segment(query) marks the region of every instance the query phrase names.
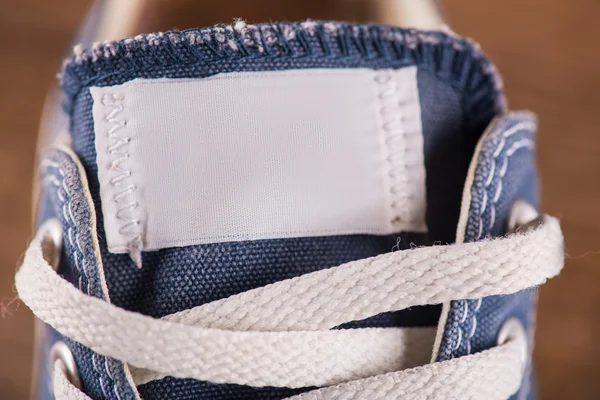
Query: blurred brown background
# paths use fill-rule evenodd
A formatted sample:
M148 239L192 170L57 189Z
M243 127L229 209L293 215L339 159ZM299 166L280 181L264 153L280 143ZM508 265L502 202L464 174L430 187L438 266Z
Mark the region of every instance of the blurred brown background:
M541 290L535 357L542 399L600 399L600 289L600 271L594 267L600 263L600 177L600 138L597 119L600 106L600 24L596 21L600 11L600 2L596 0L551 1L547 0L505 0L501 1L445 0L443 6L450 23L457 32L476 39L502 72L511 109L533 109L540 117L539 160L543 183L543 208L548 212L560 216L567 241L567 267L560 278L551 281ZM26 399L29 393L33 326L32 316L25 307L14 301L13 275L31 235L30 206L35 143L39 119L46 91L53 82L64 51L90 2L81 0L0 0L0 172L0 299L5 306L0 319L0 399ZM351 9L335 1L315 0L296 1L256 0L196 1L197 13L187 13L179 28L231 21L231 17L242 17L251 21L260 19L345 18L362 10L355 2ZM182 1L168 1L170 12L176 13Z

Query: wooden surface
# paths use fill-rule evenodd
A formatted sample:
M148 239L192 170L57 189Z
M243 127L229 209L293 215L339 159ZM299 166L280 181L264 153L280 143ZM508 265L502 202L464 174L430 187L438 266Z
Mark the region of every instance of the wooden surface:
M445 12L456 32L475 38L496 63L503 75L511 109L533 109L540 117L539 160L543 183L543 207L548 212L560 216L567 240L568 264L560 278L551 281L541 290L535 357L542 399L600 399L600 313L597 309L600 305L600 254L600 214L598 210L600 194L600 136L598 130L600 79L600 24L596 21L600 11L599 0L575 0L567 2L544 0L511 0L497 1L445 0ZM0 0L0 116L0 209L0 300L6 305L14 298L13 275L30 237L30 191L37 126L46 90L52 82L63 51L89 2L80 0ZM15 302L8 305L10 314L0 319L0 399L27 399L30 382L32 319L25 307ZM318 7L324 3L314 0L303 2L230 0L226 9L221 1L199 12L196 24L191 16L184 22L190 26L226 21L235 16L252 20L267 19L327 18L335 14L335 6ZM278 5L270 12L264 11L269 3Z

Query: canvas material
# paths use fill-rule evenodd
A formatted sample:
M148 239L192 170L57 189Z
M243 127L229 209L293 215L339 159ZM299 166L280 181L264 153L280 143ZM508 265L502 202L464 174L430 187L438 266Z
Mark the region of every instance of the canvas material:
M226 73L198 79L138 79L119 85L91 88L100 196L108 250L113 253L126 253L139 246L145 251L209 243L354 234L385 235L400 231L425 232L425 171L420 107L415 66L377 71L366 69L315 69Z
M470 212L466 241L475 232L479 233L479 217L491 224L491 208L486 215L482 202L484 190L496 193L500 184L508 184L507 193L503 192L496 205L501 212L498 222L492 223L499 232L503 232L506 211L512 198L521 197L533 202L537 199L532 149L526 145L533 139L533 133L529 127L521 128L508 140L502 139L504 133L532 121L531 116L524 114L512 114L498 121L485 139L482 152L479 157L472 192L473 201L471 207L475 211ZM50 215L58 216L66 229L74 239L65 241L65 253L78 254L69 260L81 259L85 270L78 276L83 276L82 287L86 287L88 281L91 295L100 294L98 271L92 263L91 234L86 223L89 213L75 164L67 155L59 151L52 151L43 159L41 172L44 176L45 194L49 199L42 211L43 219ZM494 296L480 300L458 301L453 303L440 353L440 360L475 352L494 346L497 334L503 322L510 317L518 317L531 333L534 317L531 302L535 294L531 290L509 296ZM96 373L101 372L98 383L103 392L125 390L127 383L124 376L115 379L115 374L118 370L118 363L97 355L82 346L67 340L79 362L80 373L84 376L91 374L81 367L90 366L81 360L87 356L92 359L91 365ZM183 389L175 385L167 391L164 385L152 394L151 398L159 398L170 393L177 393ZM525 382L519 398L530 398L524 394L531 391L531 382ZM51 331L48 345L61 335ZM76 204L78 212L74 220L70 211ZM78 281L80 277L73 276L70 281ZM252 392L256 389L246 388L245 392ZM84 277L90 273L90 280ZM458 330L465 333L457 334Z
M63 228L64 238L59 272L68 280L90 296L105 298L102 292L100 270L96 260L90 224L92 212L84 192L87 183L83 181L81 171L71 155L59 150L46 150L38 167L42 186L42 199L39 212L39 224L49 218L58 218ZM40 360L41 364L38 386L38 399L52 399L52 391L48 355L51 348L56 340L62 340L68 344L75 358L79 374L86 383L88 394L94 398L115 398L130 399L134 397L120 362L99 355L82 345L64 337L49 326L45 326L45 339L40 350Z
M506 223L511 204L516 199L523 199L536 207L539 205L537 178L534 153L535 145L536 121L532 114L515 112L503 116L492 123L482 140L480 153L475 155L476 165L470 196L469 212L465 232L465 242L476 241L489 236L496 237L506 233ZM519 319L529 334L530 342L529 351L533 348L533 332L535 325L535 305L537 297L535 288L507 296L492 296L477 300L462 300L452 302L437 359L441 361L482 351L496 345L497 336L504 322L513 317ZM531 378L532 365L530 357L522 389L511 399L521 399L534 398L534 385Z
M276 24L247 29L245 33L225 27L148 37L82 53L65 68L63 84L67 94L67 111L70 115L74 149L83 163L96 210L100 210L94 151L89 86L118 84L137 78L196 78L226 71L278 70L296 68L397 68L408 65L416 65L421 103L428 191L428 235L409 233L379 237L359 235L288 239L196 246L180 249L168 249L144 254L144 268L138 271L127 256L108 254L103 237L102 216L98 215L101 252L112 302L122 307L157 317L279 280L392 250L409 248L411 244L429 245L436 241L453 242L464 179L472 152L479 136L493 116L503 110L502 94L492 66L470 42L437 32L427 33L388 27L310 22L298 24ZM66 173L62 176L58 167L42 170L44 186L41 220L55 215L62 219L63 226L79 230L81 238L72 245L66 241L60 272L69 280L87 290L85 276L78 273L78 263L84 263L91 281L90 294L95 294L98 270L90 256L87 237L93 234L86 223L86 204L74 162L62 153L56 152L47 156ZM290 389L249 388L232 385L218 385L186 379L165 378L139 387L142 398L195 398L222 399L282 398L298 392ZM134 394L127 381L121 363L104 358L74 343L69 343L73 350L86 392L93 398L133 398ZM435 325L439 314L439 307L416 307L411 310L385 314L345 326L402 326ZM482 301L482 306L468 304L467 313L501 315L530 307L527 299L519 295L503 297L513 299L512 303ZM485 322L480 323L470 339L471 352L492 346L497 332ZM534 171L531 156L520 164L511 161L504 175L505 182L522 182L522 171ZM501 192L509 193L498 202L506 207L522 187L510 192L513 184L504 183ZM455 346L451 333L444 336L440 354ZM452 316L466 309L462 303L454 302L448 321L455 321ZM48 328L48 341L45 348L59 335ZM63 211L68 192L74 206ZM53 189L53 180L45 176L53 176L64 189ZM506 210L498 208L497 220L500 225ZM229 40L244 49L244 54L236 53ZM42 385L41 398L48 398L48 387ZM524 149L510 158L514 161L524 156ZM454 357L466 351L459 345ZM449 322L447 332L457 331ZM178 265L177 275L169 266Z

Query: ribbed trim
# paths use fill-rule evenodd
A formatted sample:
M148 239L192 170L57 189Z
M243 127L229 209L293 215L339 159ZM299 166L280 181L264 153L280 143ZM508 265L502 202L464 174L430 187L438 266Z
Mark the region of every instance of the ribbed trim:
M116 42L95 43L90 49L75 48L75 56L65 61L61 75L61 85L67 96L67 109L81 90L106 78L121 74L128 76L171 67L199 66L220 61L247 59L277 60L288 59L324 59L342 61L350 67L354 63L371 62L373 68L390 68L390 62L397 66L412 65L427 69L454 86L464 94L467 101L465 109L467 114L477 113L478 100L491 95L495 102L493 108L498 112L504 111L505 105L501 80L495 68L480 50L478 45L468 40L437 31L422 31L385 26L315 21L308 20L300 23L280 23L248 25L240 21L234 25L218 25L209 28L141 35Z

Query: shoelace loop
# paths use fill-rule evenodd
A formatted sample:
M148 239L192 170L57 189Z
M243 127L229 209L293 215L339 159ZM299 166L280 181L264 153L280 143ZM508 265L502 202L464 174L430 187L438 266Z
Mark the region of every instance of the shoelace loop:
M38 317L64 335L103 355L119 359L130 365L136 384L167 376L258 386L297 387L326 386L293 398L299 399L374 398L391 397L441 399L458 392L465 398L502 399L516 391L522 379L524 335L508 336L506 342L493 349L452 360L425 365L422 349L431 348L432 331L401 328L370 328L346 330L329 330L343 323L413 306L517 292L540 284L559 273L563 264L563 239L557 219L546 216L542 225L527 232L472 243L427 247L390 253L293 278L158 319L125 310L94 297L87 296L56 273L48 262L48 233L42 228L27 250L24 262L16 277L18 294ZM57 398L87 399L70 383L62 368L55 368L54 380Z

